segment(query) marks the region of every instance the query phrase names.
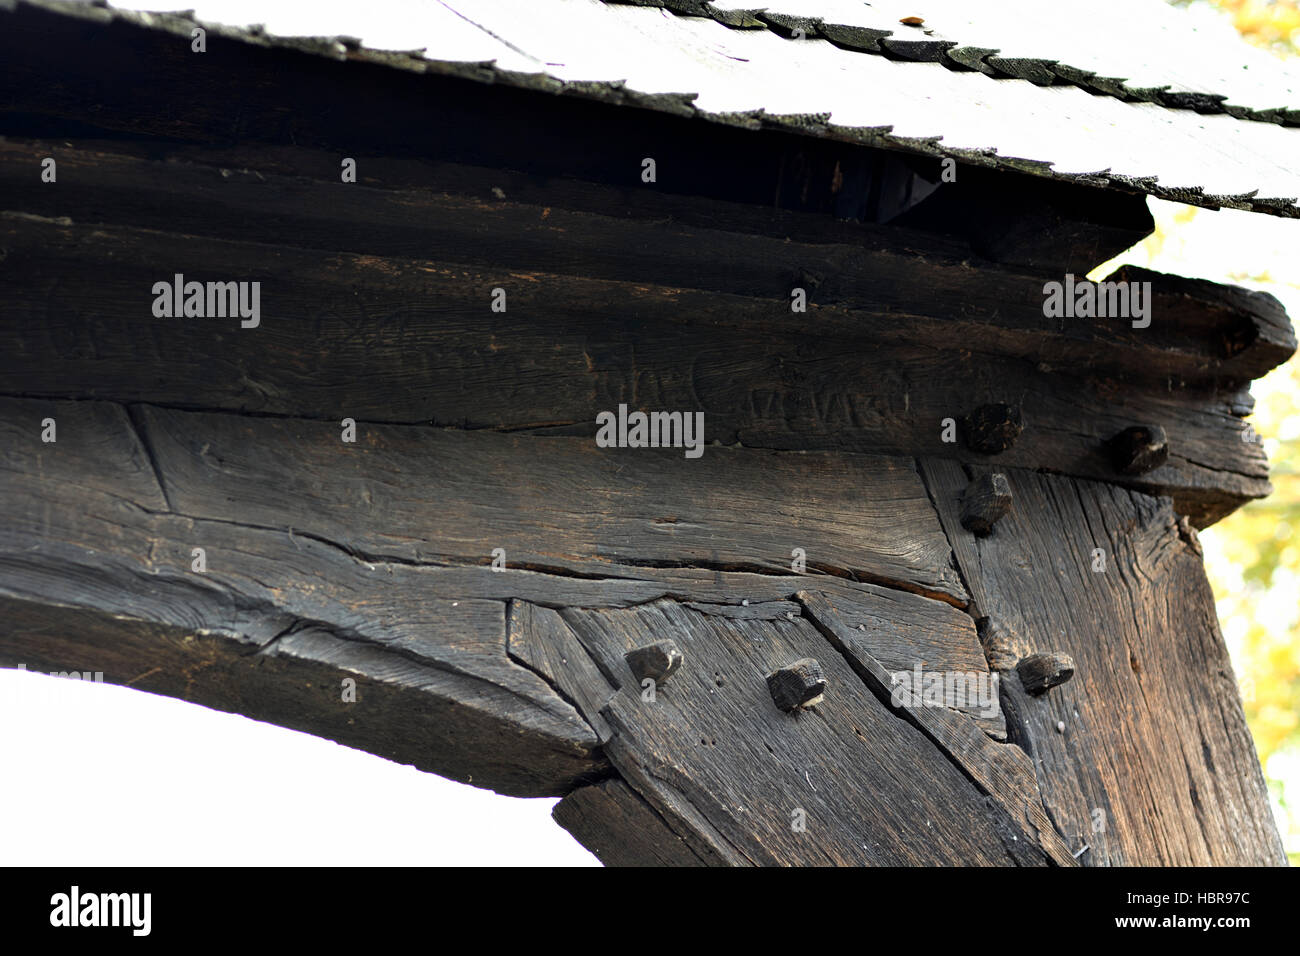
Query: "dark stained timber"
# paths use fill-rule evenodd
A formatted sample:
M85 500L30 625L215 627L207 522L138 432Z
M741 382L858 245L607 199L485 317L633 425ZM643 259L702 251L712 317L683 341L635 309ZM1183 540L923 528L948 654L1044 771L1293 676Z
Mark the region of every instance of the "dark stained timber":
M1183 369L1196 383L1163 372L1165 359L1182 362L1179 349L1148 348L1140 330L1053 331L1041 308L1041 283L953 265L929 274L919 263L905 281L914 306L904 304L903 259L895 254L888 302L816 306L806 316L790 313L790 299L569 275L309 250L115 227L83 226L0 214L0 240L8 254L1 266L10 298L5 318L4 388L11 394L90 398L338 420L389 421L592 435L597 414L620 405L705 412L706 441L779 449L939 455L979 461L981 453L944 440L944 423L981 406L1010 401L1025 409L1024 430L998 460L1096 479L1119 480L1150 493L1169 494L1198 527L1269 491L1266 460L1241 418L1247 381L1295 348L1264 297L1244 292L1231 312L1216 298L1201 321L1252 330L1228 359L1197 354ZM178 274L200 281L229 277L262 283L259 327L241 329L241 319L155 317L153 288ZM1117 475L1106 440L1135 422L1161 422L1169 440L1169 461L1143 474ZM1079 364L1080 350L1132 362L1128 372L1109 372ZM912 311L944 312L944 281L951 281L955 318L917 318ZM1172 282L1171 309L1192 310L1193 293ZM989 300L982 326L964 321L982 295ZM1023 328L994 328L1007 311ZM490 309L498 288L507 311ZM1006 291L1019 283L1020 306Z
M992 536L981 538L961 532L958 498L968 479L961 465L931 459L922 468L972 594L971 612L1001 633L1002 688L1008 735L1030 755L1046 808L1067 841L1088 848L1080 860L1087 865L1241 865L1286 864L1217 621L1214 600L1198 554L1182 532L1171 502L1108 485L1013 469L1005 472L1018 503ZM1073 678L1040 694L1023 687L1015 662L1042 652L1071 658Z
M1272 865L1285 861L1217 622L1195 532L1270 491L1266 459L1248 424L1251 382L1293 355L1297 339L1279 302L1265 293L1124 267L1099 285L1081 278L1152 229L1141 192L1178 190L1121 173L1057 174L1044 163L970 148L940 165L941 139L837 126L828 112L703 114L691 93L637 93L625 83L564 83L547 72L507 74L487 61L433 63L326 38L275 41L212 30L210 52L192 57L184 17L128 22L103 8L0 3L0 666L103 673L105 680L288 726L508 795L560 797L553 817L608 865ZM874 26L674 0L656 27L724 37L740 51L821 54L947 84L958 65L991 97L1016 90L1111 111L1115 96L1218 112L1214 95L1134 88L1044 59L967 46L863 7ZM1294 214L1289 199L1209 195L1195 186L1183 199ZM655 448L629 442L635 418L659 414Z

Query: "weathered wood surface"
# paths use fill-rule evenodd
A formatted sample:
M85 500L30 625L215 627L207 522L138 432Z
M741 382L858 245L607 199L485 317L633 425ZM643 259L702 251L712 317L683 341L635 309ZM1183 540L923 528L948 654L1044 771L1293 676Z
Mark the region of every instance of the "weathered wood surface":
M719 865L716 857L707 853L703 856L669 827L662 816L631 787L617 778L576 789L558 803L553 811L553 818L607 866L688 866Z
M803 616L739 620L704 614L668 600L629 609L534 609L512 616L522 631L511 643L539 641L528 628L545 627L549 644L556 630L571 629L564 656L571 662L547 675L585 713L594 711L605 724L604 751L618 771L701 857L732 865L926 865L959 859L979 865L1047 864L1036 834L1019 828L908 722L893 715ZM806 656L818 660L828 684L823 700L807 710L784 714L773 701L765 676ZM623 659L626 652L671 632L687 651L686 663L648 700ZM988 740L966 717L952 713L978 737ZM572 658L584 652L591 659L575 667Z
M1043 316L1043 283L1100 263L1009 268L981 258L964 243L896 226L827 222L824 218L654 191L625 189L453 164L374 158L359 165L360 185L338 183L337 155L301 150L217 150L163 146L167 162L126 155L132 144L102 144L98 150L76 149L53 141L0 142L0 183L13 190L8 209L87 225L112 224L285 246L522 271L643 283L649 273L661 288L705 290L780 301L781 309L732 320L743 326L776 329L814 321L823 331L858 332L892 343L908 340L1063 365L1079 362L1125 379L1191 385L1247 383L1286 359L1295 350L1295 337L1279 304L1268 294L1132 269L1118 277L1153 280L1152 326L1135 330L1124 320L1077 316L1067 321ZM790 315L790 290L805 286L811 304L851 310L824 309L812 317ZM36 184L40 160L48 155L63 172L57 184ZM176 206L187 209L183 230L177 230Z
M0 405L7 449L3 463L8 501L24 495L29 511L15 507L7 531L39 544L54 516L71 523L98 521L105 535L167 528L177 550L122 548L134 560L169 565L188 578L189 548L209 542L209 575L236 574L246 563L211 558L221 541L258 541L381 580L419 572L428 598L539 599L544 587L559 587L554 603L589 604L605 583L623 588L612 604L642 602L669 592L685 600L736 604L785 598L810 578L789 571L791 550L805 541L810 572L829 587L890 596L895 614L927 638L947 613L853 578L867 578L960 605L965 599L948 547L917 475L908 463L886 458L838 458L720 449L715 468L684 467L677 453L596 455L589 443L575 439L539 439L394 426L368 426L353 446L341 441L337 427L322 423L138 408L133 423L123 408L106 403L2 399ZM819 482L818 500L801 504L802 491L780 479L802 467ZM715 501L727 489L748 494L755 511L739 515ZM112 510L102 517L78 512L78 495L101 495ZM626 500L621 518L596 518L591 502ZM41 421L56 420L60 439L51 445L40 442ZM682 500L655 499L675 472ZM491 571L494 548L503 548L506 572Z
M0 218L0 240L9 255L0 266L11 296L6 316L10 346L0 360L9 393L93 398L359 421L398 421L594 434L596 414L625 402L635 407L704 410L708 440L768 448L935 454L979 462L980 454L944 441L943 423L988 402L1008 401L1027 408L1025 434L999 459L1169 494L1199 527L1269 490L1266 461L1240 416L1249 406L1244 384L1254 368L1240 367L1241 385L1175 385L1169 376L1126 384L1071 362L1059 369L1042 356L1075 354L1086 342L1044 333L1018 337L937 317L923 321L896 314L903 302L884 303L876 321L859 310L825 305L806 317L789 313L790 300L602 279L305 250L122 228L67 225L10 215ZM176 273L192 278L230 277L263 282L261 326L242 330L237 320L155 318L151 288ZM917 300L968 304L983 280L990 325L999 309L1043 327L1041 282L1022 278L1020 307L992 276L954 266L951 299L925 275L905 284ZM1234 311L1216 301L1201 323L1250 342L1237 352L1270 367L1291 349L1275 316L1244 295ZM1104 445L1112 435L1136 422L1161 421L1171 439L1169 463L1143 475L1118 476ZM968 375L951 375L948 350L978 344L990 351L970 354ZM1175 284L1170 308L1195 312L1195 296ZM506 292L507 312L491 312L492 289ZM1138 349L1133 362L1159 368L1147 349ZM1115 332L1114 352L1141 331ZM1007 336L1018 343L996 352Z
M52 669L102 669L109 679L296 726L507 793L566 793L615 769L701 862L1071 863L1073 849L1090 842L1082 862L1259 862L1277 858L1263 793L1198 562L1141 546L1115 539L1112 575L1173 570L1169 589L1197 600L1183 617L1133 620L1133 598L1110 597L1083 616L1033 574L1001 585L998 600L1047 602L1043 621L998 605L1007 628L1075 655L1080 674L1038 700L1017 695L1013 675L1002 673L1010 742L996 743L962 712L925 706L895 715L884 698L888 669L976 667L969 624L950 603L826 574L744 573L691 566L704 552L675 536L673 568L637 567L626 553L655 553L654 508L621 530L582 536L558 475L592 483L583 500L617 492L620 478L651 494L672 456L625 456L615 476L588 462L587 441L454 433L404 426L367 426L353 448L328 424L75 402L5 399L0 588L9 608L1 642L5 662ZM1099 518L1052 511L1052 502L1091 486L1015 472L1017 502L1048 524L1025 546L1014 511L984 540L960 530L954 499L967 480L959 464L928 462L926 471L949 536L921 549L946 566L952 539L983 616L991 614L990 571L969 561L982 547L1018 542L1029 551L998 558L997 567L1043 567L1041 548ZM568 541L556 554L525 544L522 553L551 561L550 573L486 568L489 541L455 525L473 481L485 489L480 502L507 501L511 529ZM852 458L835 457L844 500L833 505L824 464L817 498L846 527L846 513L868 522L836 559L847 569L888 558L870 551L877 508L859 490L921 483L913 470L889 465L863 478ZM782 714L772 702L765 675L804 656L818 659L830 683L824 701L805 713ZM626 651L672 633L688 660L647 704L623 661ZM726 525L696 493L681 523L714 530L708 562L744 555L758 531ZM725 456L729 488L787 458L810 468L809 457L737 449ZM598 841L632 811L626 800L592 801L575 831ZM776 514L806 497L771 481L749 494ZM1115 701L1130 699L1135 665L1146 704L1109 726ZM1154 541L1180 549L1177 526L1165 510ZM1102 807L1110 824L1105 843L1091 843L1093 811ZM1205 743L1180 745L1183 774L1169 744L1191 726ZM414 743L388 740L415 709ZM56 419L60 440L44 445L38 438L42 419ZM1134 797L1134 780L1159 806L1150 820ZM341 677L358 678L358 703L341 702ZM627 846L624 862L678 852ZM496 474L526 475L506 500ZM206 549L207 572L193 572L191 547ZM1186 634L1190 651L1168 643L1167 627ZM612 560L602 543L616 536L627 550ZM1044 828L1037 788L1060 833ZM1125 670L1094 676L1118 652ZM793 810L806 811L809 830L791 829ZM424 511L402 504L401 491L422 496ZM1083 540L1061 550L1090 557ZM1057 492L1034 499L1033 481ZM922 510L899 527L925 526ZM905 572L932 581L936 569ZM1101 623L1081 635L1079 620Z
M746 449L710 449L700 460L686 460L680 450L600 450L590 440L534 437L395 426L365 426L354 446L342 441L339 426L329 423L207 414L143 407L138 416L170 507L180 514L259 527L308 529L366 559L395 562L488 564L496 547L504 550L507 566L603 577L636 576L636 568L660 566L785 573L791 565L791 551L807 541L811 567L845 578L887 582L959 604L967 596L949 562L951 553L912 461L874 456L792 455Z
M0 664L104 672L106 679L283 724L508 794L564 796L554 816L609 864L950 864L1279 863L1280 850L1190 530L1268 492L1264 454L1247 436L1248 382L1289 357L1296 340L1276 300L1239 289L1128 270L1117 278L1153 282L1152 323L1044 316L1042 283L1085 270L1146 227L1130 195L1103 206L1092 189L967 174L889 226L873 225L916 203L936 179L934 162L772 130L821 120L740 115L700 128L685 97L663 95L670 116L223 42L196 60L182 42L121 25L102 30L30 11L6 16L0 152L0 506ZM619 405L706 413L705 455L596 448L594 417ZM262 281L262 323L153 317L151 286L179 272L191 279ZM900 675L919 671L1001 680L1000 711L892 700ZM995 402L1013 406L1024 427L991 456L943 439L943 423ZM991 463L1009 477L1014 505L978 540L962 527L960 494ZM1164 429L1171 455L1152 471L1122 474L1106 443L1136 425ZM772 698L770 674L809 659L827 682L820 702L784 712ZM625 655L669 638L685 658L648 701ZM1070 655L1073 679L1030 696L1015 672L1021 658L1044 650ZM358 158L359 184L339 182L341 157ZM38 181L43 157L58 160L58 183ZM645 155L658 159L658 182L639 181ZM340 419L356 419L357 443L341 441ZM795 287L808 293L808 313L790 311ZM58 442L40 441L43 419L56 419ZM494 288L506 290L508 311L490 310ZM52 78L48 50L68 61Z
M325 622L299 622L290 633L266 635L277 618L271 609L202 606L178 589L158 582L134 583L111 567L85 572L74 581L69 567L44 568L31 554L16 556L6 548L0 582L0 665L38 672L103 672L104 680L305 732L456 780L518 796L551 796L609 772L588 726L525 669L503 681L504 659L491 679L367 642L361 633L342 635ZM121 595L126 588L152 589L131 613L95 611L92 607L99 594ZM430 636L451 642L463 633L461 620L442 618ZM53 597L48 582L61 579L64 597ZM355 703L345 700L345 681L354 682ZM18 560L24 563L22 575L12 570Z
M350 447L332 424L115 406L107 402L0 401L6 450L0 492L10 517L0 540L0 589L12 610L0 641L5 661L40 669L102 669L107 679L310 730L510 794L565 793L615 766L703 862L1046 862L1036 835L996 808L929 739L889 712L789 600L762 600L754 580L786 599L813 580L846 597L845 625L871 624L870 643L894 667L978 666L970 618L940 600L832 576L694 571L688 531L711 529L711 554L731 561L758 532L750 526L729 529L708 511L708 484L742 489L747 472L763 478L750 496L786 512L801 499L772 476L783 459L809 469L810 457L727 449L725 468L677 505L676 568L637 567L607 556L581 561L570 550L600 556L612 539L633 553L653 555L660 532L603 523L594 539L565 524L580 514L577 502L615 493L621 485L589 462L588 442L372 426ZM883 459L872 473L840 457L820 469L818 500L846 530L860 513L855 546L827 559L852 567L932 550L937 568L889 571L914 580L939 581L951 556L915 471ZM490 489L501 474L515 477L505 533L533 535L533 549L498 535L508 548L554 562L553 573L488 569L491 519L476 513L458 486ZM690 657L658 694L663 708L646 713L622 654L660 633L678 634ZM807 714L783 715L770 700L765 674L806 655L818 658L832 683L825 701ZM620 480L642 482L639 499L665 483L654 455L622 457ZM790 514L769 531L779 566L788 540L830 540L832 529L804 526ZM892 482L923 497L905 522L883 529L906 505L863 501L860 488L881 492ZM727 770L763 740L780 756L745 783ZM423 714L410 744L381 738L402 733L403 706ZM931 521L935 543L898 548ZM685 735L701 765L681 775ZM358 679L357 703L343 702L340 680ZM45 417L58 423L56 443L38 439ZM564 495L561 473L571 482L606 483ZM790 829L795 808L813 820L806 832ZM204 547L207 571L193 571L192 547ZM598 578L566 577L599 564L610 572ZM627 813L626 800L601 801L605 813ZM426 503L422 510L399 504L402 489ZM293 688L281 701L268 692L276 679ZM609 607L666 594L650 606ZM747 788L768 800L736 802ZM501 487L479 502L506 501ZM953 712L981 740L975 721ZM854 842L835 836L851 822ZM692 687L686 710L671 708ZM873 539L890 547L872 559Z
M973 599L971 612L999 636L994 665L1000 665L1008 736L1031 756L1046 809L1068 843L1090 847L1080 860L1087 865L1254 865L1285 862L1204 571L1193 531L1182 523L1168 502L1109 485L1006 469L1017 504L988 537L979 538L960 528L958 496L969 480L966 468L950 461L926 460L922 467ZM1071 680L1035 697L1024 692L1012 663L1034 652L1069 653L1077 668Z
M587 441L446 432L395 426L362 429L358 445L344 444L334 425L114 406L107 403L0 400L5 452L0 490L6 513L0 592L44 608L45 620L56 620L64 608L201 636L201 656L239 655L251 666L280 657L417 688L455 716L446 733L468 752L437 766L440 772L514 793L561 793L602 766L592 728L531 669L507 655L505 602L518 599L569 606L617 606L661 598L737 606L788 597L811 578L787 571L791 548L802 541L826 586L874 595L893 592L851 578L873 577L959 603L965 598L916 471L889 458L827 459L720 449L713 468L692 467L669 485L680 456L597 456ZM63 643L44 656L85 662L59 669L103 669L109 679L184 697L193 689L178 664L153 671L146 640L116 666L102 666L94 633L69 627ZM825 483L810 505L779 476L799 469ZM751 480L752 514L738 514L717 503L718 496ZM920 626L945 614L909 593L898 599ZM622 522L593 519L591 501L627 501ZM492 742L503 724L520 727L520 739L504 751ZM230 709L244 705L215 691L193 698ZM39 436L46 417L56 421L58 441L45 445ZM22 653L10 662L39 659L17 624ZM325 700L335 705L339 681L319 678ZM507 571L489 569L495 547L506 548ZM194 547L205 549L206 572L193 571ZM655 492L683 488L682 499L654 501ZM895 646L901 666L909 664L899 639ZM862 487L882 495L864 502Z
M960 235L981 255L993 261L1016 264L1030 271L1047 274L1069 272L1083 275L1140 242L1155 229L1143 195L1038 180L1018 181L1014 190L993 171L972 168L891 222L903 226Z
M949 706L936 706L914 697L895 706L959 767L971 780L1015 821L1018 833L1028 837L1027 844L1039 847L1058 866L1071 866L1074 858L1044 810L1031 763L1025 751L1012 744L994 742L980 732L973 722ZM874 655L873 638L851 628L834 601L817 592L800 592L799 597L815 624L877 696L889 701L897 680Z

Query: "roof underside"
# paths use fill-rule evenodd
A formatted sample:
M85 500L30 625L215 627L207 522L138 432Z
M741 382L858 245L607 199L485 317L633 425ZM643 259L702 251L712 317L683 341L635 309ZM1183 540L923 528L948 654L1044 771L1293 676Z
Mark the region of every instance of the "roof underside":
M685 0L614 3L601 0L375 0L336 8L279 0L217 0L187 4L183 14L157 15L45 0L35 5L105 20L117 18L188 36L195 22L219 36L407 69L583 96L758 129L767 126L1097 185L1136 189L1171 200L1300 218L1300 79L1280 61L1237 40L1226 25L1172 9L1154 0L1104 0L1046 4L1024 0L876 0L774 0L765 11L731 0L714 4Z

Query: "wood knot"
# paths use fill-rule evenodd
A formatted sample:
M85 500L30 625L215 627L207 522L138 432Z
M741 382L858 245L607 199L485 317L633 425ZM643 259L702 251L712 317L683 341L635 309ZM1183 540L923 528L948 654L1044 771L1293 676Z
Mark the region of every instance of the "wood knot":
M1008 479L1002 473L991 473L976 478L966 488L962 498L961 524L963 528L979 536L986 536L991 532L995 523L1011 510L1013 497Z
M684 660L684 655L673 640L668 639L637 648L625 653L625 660L639 684L648 678L661 685L678 670Z
M1107 442L1107 450L1114 468L1121 473L1130 475L1143 474L1164 465L1169 455L1168 439L1164 429L1157 425L1138 425L1124 429Z
M1061 652L1040 652L1023 657L1016 666L1017 673L1026 691L1031 694L1040 694L1071 679L1075 670L1075 664L1071 655Z
M826 681L819 663L813 658L803 658L768 675L767 684L774 702L781 711L790 712L802 707L812 706L821 701L826 687Z
M1023 423L1020 409L1016 406L1000 403L979 406L963 419L965 444L970 450L987 455L996 455L1011 447L1023 430Z

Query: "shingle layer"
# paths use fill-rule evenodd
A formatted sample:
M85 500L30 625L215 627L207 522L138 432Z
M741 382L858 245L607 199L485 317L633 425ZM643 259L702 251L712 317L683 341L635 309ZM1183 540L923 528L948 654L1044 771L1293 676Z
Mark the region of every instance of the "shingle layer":
M778 126L817 136L918 152L1065 179L1135 188L1166 199L1300 217L1300 81L1283 62L1218 30L1221 25L1149 0L1103 0L1046 4L1024 0L877 0L775 0L763 11L737 1L651 0L619 4L600 0L368 0L366 4L322 7L285 0L197 0L179 14L135 13L52 0L36 0L39 6L103 20L117 17L187 35L195 22L244 42L304 49L341 59L374 60L409 70L457 75L634 105L748 127Z

